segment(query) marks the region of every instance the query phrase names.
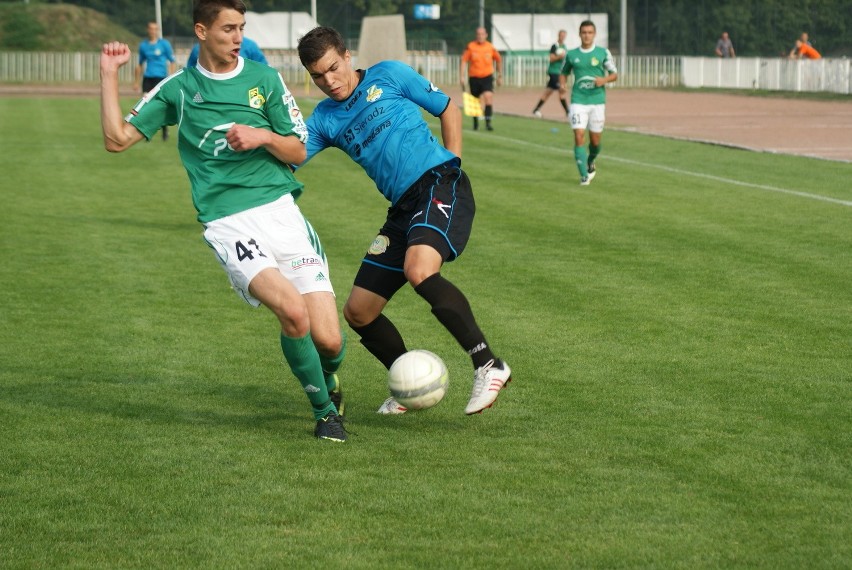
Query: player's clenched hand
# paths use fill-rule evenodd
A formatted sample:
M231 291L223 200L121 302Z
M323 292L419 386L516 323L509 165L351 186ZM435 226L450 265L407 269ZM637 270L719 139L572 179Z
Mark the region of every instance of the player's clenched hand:
M245 151L254 149L260 147L269 143L271 133L265 129L254 128L247 125L236 124L228 130L226 134L226 139L230 147L236 151Z
M128 62L131 56L131 50L127 44L115 41L103 45L100 60L100 67L102 71L114 71Z

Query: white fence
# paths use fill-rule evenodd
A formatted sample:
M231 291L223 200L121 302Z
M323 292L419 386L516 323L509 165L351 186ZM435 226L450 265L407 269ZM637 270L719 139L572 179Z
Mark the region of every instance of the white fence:
M625 59L616 57L620 77L614 87L652 88L677 86L796 91L825 91L852 94L852 66L848 59L792 60L773 58L741 58L729 59L670 56L630 56ZM99 83L99 53L0 52L0 83ZM460 56L448 56L435 52L409 52L408 63L437 85L456 85L459 81ZM504 85L514 87L543 87L547 81L545 58L541 56L509 56L504 57ZM295 53L268 51L266 55L270 64L281 72L286 82L295 85L306 83L308 78ZM131 63L122 68L120 79L123 83L132 83L135 61L132 57ZM185 63L186 54L178 52L178 64Z
M852 93L852 67L849 59L791 60L775 58L742 58L728 59L683 57L683 85L687 87L715 87L794 91L823 91L847 94Z

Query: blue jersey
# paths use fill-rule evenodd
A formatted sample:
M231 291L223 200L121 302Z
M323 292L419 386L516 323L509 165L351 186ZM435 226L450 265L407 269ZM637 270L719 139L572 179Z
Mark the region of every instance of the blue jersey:
M175 60L170 43L167 40L160 38L153 44L146 40L139 45L139 65L146 65L142 77L163 78L169 76L168 66L168 62L174 62Z
M245 59L256 61L265 64L269 64L258 44L249 38L244 37L238 54ZM197 64L200 47L198 43L195 43L188 57L186 67L195 67Z
M349 98L340 102L329 99L321 101L306 122L308 128L307 161L325 148L336 147L342 150L361 166L376 184L379 191L393 204L428 170L452 159L456 156L441 145L432 133L423 117L421 107L437 118L450 105L450 98L406 64L396 61L383 61L367 69L358 85Z

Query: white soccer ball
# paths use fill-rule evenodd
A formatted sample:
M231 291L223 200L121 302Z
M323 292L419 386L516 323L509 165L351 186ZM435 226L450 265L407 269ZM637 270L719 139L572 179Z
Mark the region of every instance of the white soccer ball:
M420 349L416 349L405 353L394 362L388 372L388 385L391 396L400 404L405 407L413 410L430 408L440 402L447 390L449 378L447 367L441 358L432 352Z

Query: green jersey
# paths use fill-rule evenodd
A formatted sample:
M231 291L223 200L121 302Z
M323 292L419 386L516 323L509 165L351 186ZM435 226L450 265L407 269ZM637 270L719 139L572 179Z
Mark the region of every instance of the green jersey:
M307 142L307 129L300 111L292 95L278 72L269 66L240 58L234 71L224 74L213 74L199 67L184 68L166 79L144 97L125 118L149 140L162 126L178 124L178 150L190 180L193 204L198 212L198 220L204 223L272 202L289 192L298 197L303 185L295 179L290 168L262 147L239 153L230 148L225 138L226 133L235 123L270 130L282 136L295 135L303 142Z
M561 74L567 76L573 72L574 76L571 99L572 103L591 105L598 104L604 104L606 99L606 91L605 86L596 86L594 82L596 77L604 77L617 71L612 55L607 48L593 46L586 50L580 47L568 51Z
M558 75L562 69L566 54L568 50L566 45L557 42L552 45L548 54L555 54L561 57L560 58L548 64L547 73L550 75Z

